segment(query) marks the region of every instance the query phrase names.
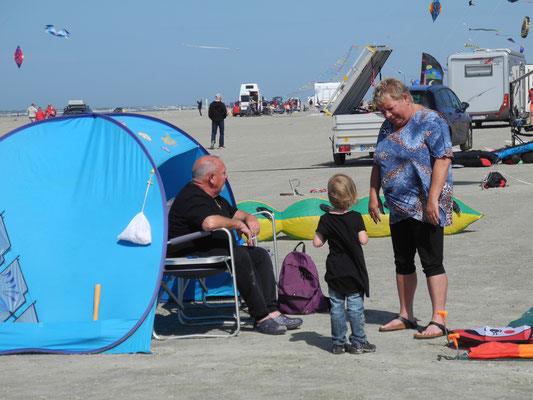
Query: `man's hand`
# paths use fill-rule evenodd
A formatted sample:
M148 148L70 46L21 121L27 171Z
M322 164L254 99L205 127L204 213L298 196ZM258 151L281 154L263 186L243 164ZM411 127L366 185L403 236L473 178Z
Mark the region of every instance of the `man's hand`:
M258 220L255 216L251 215L250 215L246 218L245 222L252 235L252 236L256 236L259 234L260 230L260 225Z
M238 233L246 236L248 246L253 247L254 245L253 240L253 236L252 232L247 225L243 222L239 228L237 229Z

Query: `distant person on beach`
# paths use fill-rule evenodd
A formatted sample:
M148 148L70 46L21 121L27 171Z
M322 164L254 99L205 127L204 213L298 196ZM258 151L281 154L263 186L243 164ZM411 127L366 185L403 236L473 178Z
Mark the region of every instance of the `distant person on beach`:
M248 308L250 316L254 319L254 328L262 334L282 334L288 330L297 328L304 322L299 318L290 318L279 312L276 297L276 283L270 256L264 248L254 246L252 238L259 234L260 226L256 217L231 205L224 197L220 196L227 178L226 168L223 162L216 156L207 155L197 159L192 168L192 182L186 184L176 197L169 211L168 230L169 239L199 231L212 231L218 228L224 228L245 235L248 245L242 246L233 241L233 251L235 263L237 287ZM167 257L229 255L227 237L221 232L215 232L212 236L198 239L189 244L169 246L167 250Z
M197 100L197 105L199 112L200 116L202 116L202 100L200 99L201 100Z
M35 120L37 121L45 119L45 115L40 106L37 111L35 116Z
M220 93L215 95L216 100L209 105L208 115L212 122L212 126L211 143L210 149L214 149L216 140L217 127L219 130L219 149L224 149L224 120L227 115L227 110L225 105L222 101L222 97Z
M48 104L48 106L45 111L45 118L52 118L56 116L56 109L50 104Z
M314 247L322 247L327 240L329 247L329 253L326 260L326 270L325 279L328 285L331 307L330 313L332 338L333 342L332 354L340 354L347 352L355 354L375 352L376 346L368 342L364 329L364 296L369 296L369 281L362 248L368 241L368 236L361 213L349 209L357 202L357 192L355 184L351 178L344 174L336 174L329 179L328 186L328 196L333 209L321 216L318 225L313 241ZM347 326L346 321L347 317L350 324L351 330L348 344L346 340Z
M452 224L453 190L451 163L453 154L448 125L438 113L415 103L406 85L396 78L385 78L375 87L373 101L386 119L381 126L374 155L374 163L371 173L369 202L368 207L370 217L376 222L381 221L380 213L385 214L379 193L382 187L389 214L392 245L396 270L396 280L401 310L392 320L379 328L380 332L408 329L417 329L417 321L413 313L413 305L417 281L414 255L418 252L427 284L432 306L432 315L430 323L414 335L414 339L428 339L446 335L445 322L439 312L445 310L448 282L443 262L444 227Z
M28 106L27 112L30 122L34 122L36 117L37 109L34 104L33 102L29 108Z

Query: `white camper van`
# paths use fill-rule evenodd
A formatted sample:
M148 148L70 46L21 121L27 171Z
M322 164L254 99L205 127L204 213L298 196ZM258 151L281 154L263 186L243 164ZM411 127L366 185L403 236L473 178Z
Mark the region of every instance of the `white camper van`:
M240 104L241 115L248 115L261 114L263 106L262 101L262 97L257 83L246 83L241 85L239 99L241 103Z
M509 121L510 85L513 73L521 64L525 64L525 58L523 54L513 52L509 49L481 49L470 52L453 54L448 57L448 85L457 95L461 99L469 104L468 111L477 128L485 121Z

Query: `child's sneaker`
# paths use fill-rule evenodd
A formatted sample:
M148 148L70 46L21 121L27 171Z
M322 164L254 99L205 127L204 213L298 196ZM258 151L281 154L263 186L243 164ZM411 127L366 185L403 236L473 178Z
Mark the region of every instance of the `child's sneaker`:
M376 350L376 346L372 344L371 344L367 341L361 343L361 342L356 341L352 343L347 347L347 351L352 354L359 354L371 352L375 352Z
M346 345L333 345L332 352L332 353L336 355L340 354L342 354L346 351L345 350Z

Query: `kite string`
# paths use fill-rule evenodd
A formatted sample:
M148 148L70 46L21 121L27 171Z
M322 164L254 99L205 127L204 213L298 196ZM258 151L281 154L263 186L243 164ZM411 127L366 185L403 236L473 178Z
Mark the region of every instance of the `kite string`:
M529 185L533 186L533 183L527 182L513 176L506 173L502 173L502 175L503 175L510 178L514 179L519 182Z
M336 77L346 64L350 58L352 53L353 49L360 47L359 45L351 45L347 51L331 66L324 72L319 75L318 78L307 83L295 90L285 96L290 97L299 93L304 92L308 90L317 82L323 82L327 81L331 82Z
M145 194L145 195L141 212L144 212L144 210L148 194L149 189L152 184L153 184L151 181L154 171L154 169L152 169L149 179L147 183L147 188Z
M481 183L481 188L483 189L484 188L484 184L487 182L489 177L492 172L494 172L496 164L500 161L500 157L498 156L497 160L493 163L490 169L488 174L484 177ZM515 179L516 181L529 185L533 186L533 183L527 182L515 177L510 175L506 173L500 172L503 175L509 178Z

